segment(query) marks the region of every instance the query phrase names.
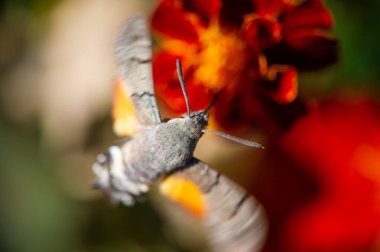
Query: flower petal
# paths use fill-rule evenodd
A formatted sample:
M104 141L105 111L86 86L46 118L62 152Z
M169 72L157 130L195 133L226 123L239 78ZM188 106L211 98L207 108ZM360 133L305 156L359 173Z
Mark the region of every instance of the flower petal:
M196 43L198 40L198 35L196 29L190 21L186 16L186 12L179 8L170 0L164 0L156 8L152 18L151 24L153 29L162 34L169 37L185 41L189 43Z
M279 42L282 38L281 33L281 24L275 19L269 16L259 16L255 14L249 14L244 17L243 31L244 33L243 35L246 42L249 45L253 52L258 53L263 49L267 48Z
M298 28L312 27L313 28L328 29L332 28L334 22L332 16L320 0L306 0L301 4L296 6L283 14L282 17L283 25L285 30L290 30Z
M206 0L208 1L202 0L183 0L183 4L185 9L189 11L194 12L204 19L208 20L212 17L216 17L218 14L220 10L221 6L221 0Z
M180 84L175 82L176 73L176 69L175 62L178 56L165 51L162 51L155 54L153 58L153 76L156 93L158 98L162 99L166 103L176 112L183 110L183 103L180 91Z
M285 39L288 44L293 50L304 57L303 62L305 63L309 62L314 64L312 65L319 65L324 66L328 64L332 63L336 61L338 57L337 40L323 31L317 30L312 31L306 30L299 30L296 32L294 32L288 35Z
M297 97L298 91L297 70L293 67L289 66L277 65L272 65L268 71L268 80L273 82L269 84L276 88L269 93L273 100L281 104L292 102Z
M246 128L251 127L251 118L257 118L257 113L260 113L262 111L261 106L254 94L249 88L237 87L240 90L223 90L222 92L218 97L218 101L216 102L212 116L215 124L218 128L222 128L226 130L233 130Z
M266 51L266 56L271 64L293 65L301 71L304 70L316 70L336 62L338 58L338 41L330 35L320 30L313 30L307 29L303 30L299 29L285 36L283 42Z
M240 27L243 22L243 16L254 11L254 7L252 1L250 0L239 0L238 2L235 0L223 0L219 18L221 23L235 26Z
M175 77L176 69L175 61L177 57L181 58L181 57L169 52L165 51L158 51L154 53L154 54L152 62L153 68L153 75L154 83L165 83L169 81Z
M177 75L175 62L177 58L182 59L183 75L185 80L187 93L188 93L190 105L192 111L205 109L211 102L213 100L214 94L204 86L194 81L194 66L189 66L183 56L175 55L164 51L162 51L154 55L153 62L153 76L157 95L169 108L178 113L186 113L186 106L185 101Z
M281 12L285 5L285 2L287 1L281 0L252 0L252 1L254 4L255 8L255 12L260 15L269 15L275 17Z

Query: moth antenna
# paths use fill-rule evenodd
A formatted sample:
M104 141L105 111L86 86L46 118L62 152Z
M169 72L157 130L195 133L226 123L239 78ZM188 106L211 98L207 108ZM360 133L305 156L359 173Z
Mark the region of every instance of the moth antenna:
M218 99L218 96L216 96L213 100L204 111L205 112L207 112L214 106Z
M211 130L207 130L205 129L201 131L205 133L210 133L224 138L250 147L256 148L265 149L264 146L256 142L243 139L226 134L221 132Z
M187 109L187 116L190 117L190 112L191 112L190 108L188 95L186 89L181 66L180 60L178 57L176 60L176 64L178 76L182 91L184 96Z

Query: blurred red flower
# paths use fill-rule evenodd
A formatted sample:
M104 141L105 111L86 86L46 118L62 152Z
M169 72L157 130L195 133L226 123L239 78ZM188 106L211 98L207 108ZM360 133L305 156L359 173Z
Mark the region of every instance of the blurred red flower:
M349 104L335 101L322 104L318 109L314 109L305 117L296 122L292 128L279 142L276 152L268 151L269 166L262 170L262 177L258 181L256 193L264 204L268 212L272 228L266 251L319 252L346 252L379 251L380 247L375 248L380 229L380 105L367 101L360 101Z
M325 32L333 26L332 17L319 0L307 0L296 3L288 0L168 0L161 0L152 17L152 27L157 34L160 48L155 54L153 62L153 73L158 97L173 111L184 114L186 108L176 75L175 58L181 58L192 110L204 109L218 95L215 112L216 123L224 127L258 124L270 131L279 126L278 122L272 123L273 115L285 113L289 111L284 104L293 108L293 104L297 104L297 71L313 70L326 66L337 59L336 40ZM279 116L280 120L286 118L296 117L303 112L302 109L297 113Z

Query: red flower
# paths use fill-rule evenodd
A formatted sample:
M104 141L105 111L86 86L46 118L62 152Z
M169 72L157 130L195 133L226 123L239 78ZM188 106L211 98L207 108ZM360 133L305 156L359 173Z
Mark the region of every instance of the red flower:
M175 112L184 113L186 109L175 71L175 58L181 58L192 109L203 109L219 96L215 111L215 117L218 124L225 127L241 125L263 124L270 131L278 125L272 121L273 110L277 111L278 104L292 104L297 96L297 70L317 69L333 62L336 58L336 42L324 31L331 28L333 23L331 16L319 0L308 0L296 5L284 0L177 0L162 0L157 7L152 18L152 27L159 36L160 50L156 52L153 63L153 73L158 96Z
M318 252L347 252L378 251L374 247L380 231L380 105L366 101L362 101L351 104L336 102L326 102L320 108L312 110L309 115L299 120L285 136L280 141L279 150L275 153L268 153L271 165L263 170L262 184L258 186L257 194L264 204L268 212L271 222L271 237L267 245L267 251Z

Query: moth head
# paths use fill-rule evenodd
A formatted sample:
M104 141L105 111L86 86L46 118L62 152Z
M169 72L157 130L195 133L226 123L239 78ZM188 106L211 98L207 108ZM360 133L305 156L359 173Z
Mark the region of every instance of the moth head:
M207 111L198 111L190 113L190 116L184 118L187 125L188 130L192 132L195 135L199 137L203 134L202 131L207 125L208 123L208 115Z

